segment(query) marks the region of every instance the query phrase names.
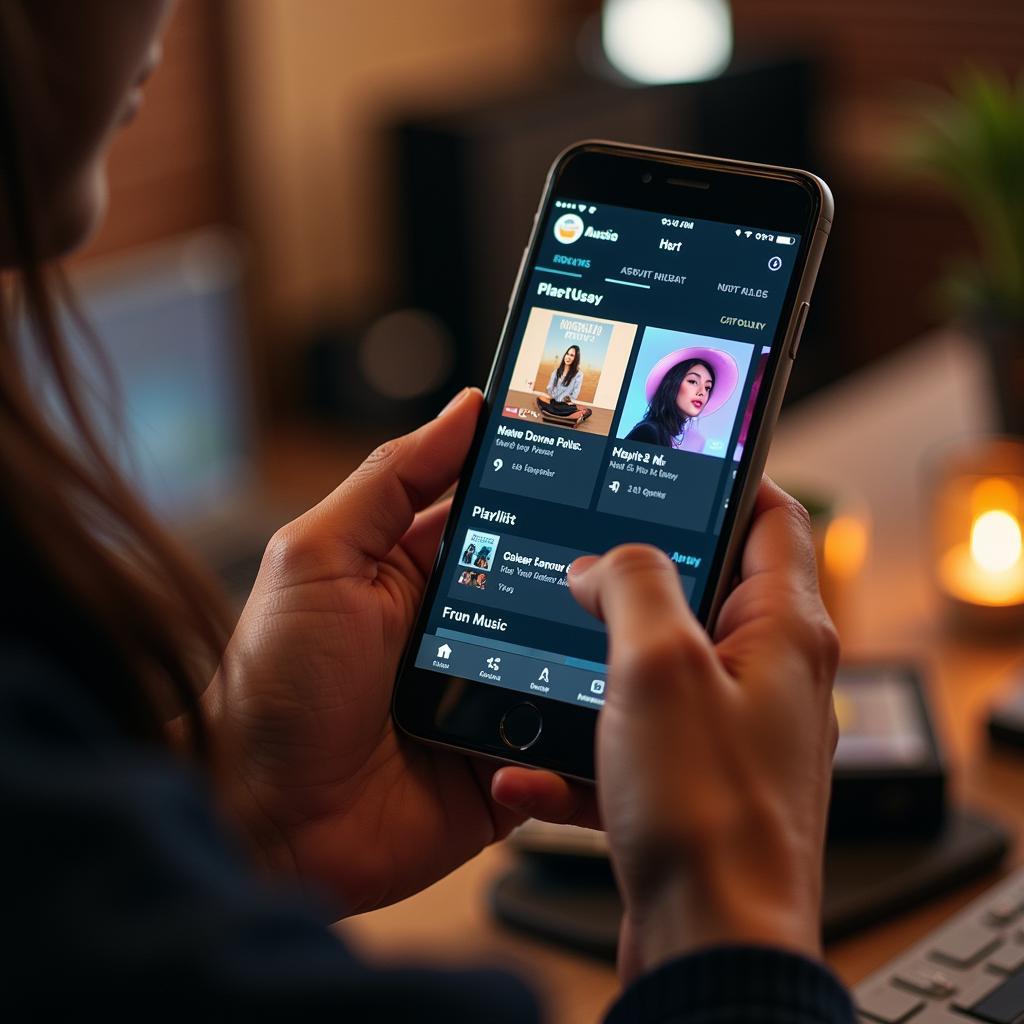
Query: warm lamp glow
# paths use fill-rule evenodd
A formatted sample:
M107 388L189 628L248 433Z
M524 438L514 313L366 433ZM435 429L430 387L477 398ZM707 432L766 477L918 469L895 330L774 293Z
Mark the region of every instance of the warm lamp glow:
M971 438L950 448L945 455L935 494L934 541L936 580L947 599L947 609L963 624L976 628L1010 629L1019 632L1024 620L1024 441L1010 438Z
M984 569L993 573L1006 572L1020 560L1022 549L1022 537L1020 525L1010 513L1002 510L990 510L976 517L971 527L970 540L970 550L972 558Z
M864 522L852 516L839 516L829 523L824 540L824 562L828 571L838 579L848 579L854 577L860 571L866 555L868 544L868 532Z
M1024 562L1022 558L1022 530L1017 514L1020 507L1017 489L1006 479L990 477L977 482L970 491L968 503L971 518L968 536L948 549L940 561L939 576L946 590L957 599L979 606L1006 606L1024 604Z
M706 80L723 72L731 59L733 45L731 15L727 0L605 0L602 13L602 45L609 63L622 75L640 84L662 84Z

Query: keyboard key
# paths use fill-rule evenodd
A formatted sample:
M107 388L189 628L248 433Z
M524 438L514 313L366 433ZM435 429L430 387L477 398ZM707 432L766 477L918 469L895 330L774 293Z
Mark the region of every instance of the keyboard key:
M985 998L1004 984L1006 979L993 974L985 974L977 975L962 985L961 989L951 1002L953 1008L964 1013L974 1013L973 1008Z
M864 1015L883 1024L901 1024L923 1007L924 1003L920 997L886 983L863 993L858 993L856 997L857 1009Z
M926 1004L923 1010L913 1018L912 1024L972 1024L971 1020L959 1013L952 1011L942 1004Z
M927 1004L922 1011L914 1016L912 1024L971 1024L970 1020L959 1013L953 1012L941 1004Z
M1002 982L998 987L968 1009L972 1015L992 1024L1010 1024L1024 1014L1024 971L1020 971Z
M976 963L999 946L1001 942L1000 937L989 929L970 923L951 928L941 934L935 942L929 955L933 959L961 968L968 968Z
M987 966L1000 972L1010 974L1014 973L1024 965L1024 945L1016 944L1009 944L994 952L987 961Z
M1012 923L1019 917L1022 909L1019 899L1006 897L989 906L986 913L986 920L991 924L998 926L1006 926Z
M952 995L956 990L956 986L950 976L933 966L920 964L908 966L894 975L892 980L898 985L921 995L933 998L945 998Z

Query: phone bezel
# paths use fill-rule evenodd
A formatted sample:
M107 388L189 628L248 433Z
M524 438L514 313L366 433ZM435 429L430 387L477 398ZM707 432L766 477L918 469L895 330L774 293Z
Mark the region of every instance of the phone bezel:
M719 584L706 587L697 615L711 625L725 593L756 489L748 486L752 469L760 478L771 430L791 368L791 340L801 302L808 300L832 216L831 196L823 181L805 171L590 140L564 150L551 166L518 274L485 391L485 401L467 463L478 458L512 347L514 330L526 299L525 284L552 201L562 196L674 215L758 226L802 236L762 385L752 416L749 436L753 439L740 462L732 502L720 532L730 543L718 545L708 578ZM413 661L440 583L440 574L473 473L463 473L454 496L452 510L396 680L392 709L398 728L419 740L507 762L546 768L587 781L594 779L593 744L598 712L589 708L417 668ZM499 740L498 723L506 711L526 701L537 706L545 723L538 741L524 752L513 752Z

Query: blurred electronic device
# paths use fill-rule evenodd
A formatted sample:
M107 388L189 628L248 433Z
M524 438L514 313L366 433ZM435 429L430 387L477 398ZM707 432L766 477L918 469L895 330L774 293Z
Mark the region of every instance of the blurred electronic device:
M946 774L944 758L931 717L919 669L908 662L849 662L841 665L835 684L834 699L840 735L835 755L828 835L837 838L936 834L942 827L946 809Z
M988 1024L1010 1024L1024 1018L1024 934L1020 928L1024 918L1024 869L1018 869L918 942L856 986L852 994L861 1020L889 1024L943 1021L979 1021Z
M532 93L406 120L395 128L400 195L395 244L404 280L403 304L432 313L450 331L453 348L450 377L442 383L449 392L466 381L483 384L508 303L508 282L513 279L536 204L536 182L542 180L553 155L578 138L603 138L745 160L826 170L815 142L816 101L821 92L815 65L800 58L734 69L707 82L640 88L581 78L557 81ZM828 371L829 347L806 344L793 374L789 392L801 393ZM829 303L829 269L824 268L804 334L814 339Z
M84 373L93 375L96 415L122 468L155 514L201 554L239 597L251 586L266 541L279 520L257 474L248 341L244 330L241 257L230 235L216 229L87 263L72 276L72 287L92 340L70 316L65 326L74 357ZM106 384L92 352L93 339L114 375L114 401L122 416L110 416Z
M991 740L999 744L1019 748L1024 747L1024 669L1018 667L1015 677L1008 687L994 702L990 711L987 723L988 734Z
M1010 846L1004 828L975 813L945 806L944 757L930 716L918 669L909 663L886 661L842 664L834 687L840 734L834 765L833 798L826 855L822 929L825 940L834 940L919 904L996 867ZM495 884L491 894L492 910L502 922L597 955L613 958L621 908L609 865L604 834L583 828L529 821L514 832L509 841L522 856L521 862Z

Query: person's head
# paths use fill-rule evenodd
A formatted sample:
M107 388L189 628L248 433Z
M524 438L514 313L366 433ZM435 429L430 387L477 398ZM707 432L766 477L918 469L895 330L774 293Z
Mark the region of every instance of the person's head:
M707 404L715 385L715 375L713 369L699 359L694 358L681 361L666 372L649 404L646 418L654 422L670 437L676 437L690 419L697 416Z
M580 370L580 349L576 344L569 346L563 356L558 368L558 378L564 383L569 383Z
M677 392L676 401L677 407L681 413L689 418L698 416L709 400L714 384L714 373L706 364L697 361L684 373Z
M20 624L49 620L50 648L69 660L81 659L91 684L134 733L157 741L166 739L164 722L170 713L187 712L197 751L206 749L196 689L210 677L197 656L218 657L228 619L216 587L156 524L123 479L87 411L82 385L62 337L53 284L62 284L51 262L82 244L100 223L106 206L106 156L113 137L138 106L141 84L155 66L159 35L171 6L166 0L5 0L0 6L0 269L8 286L0 290L0 475L0 524L22 577L7 584L20 590L7 599ZM29 374L29 365L49 375L47 391L60 406L40 401L38 380Z
M98 225L106 209L106 155L117 130L135 114L141 98L141 86L154 69L159 57L159 34L171 7L170 0L6 0L0 11L0 72L2 76L0 125L4 138L4 200L0 225L0 263L11 267L23 256L12 237L11 203L15 198L32 205L34 255L43 260L63 255L82 243Z

